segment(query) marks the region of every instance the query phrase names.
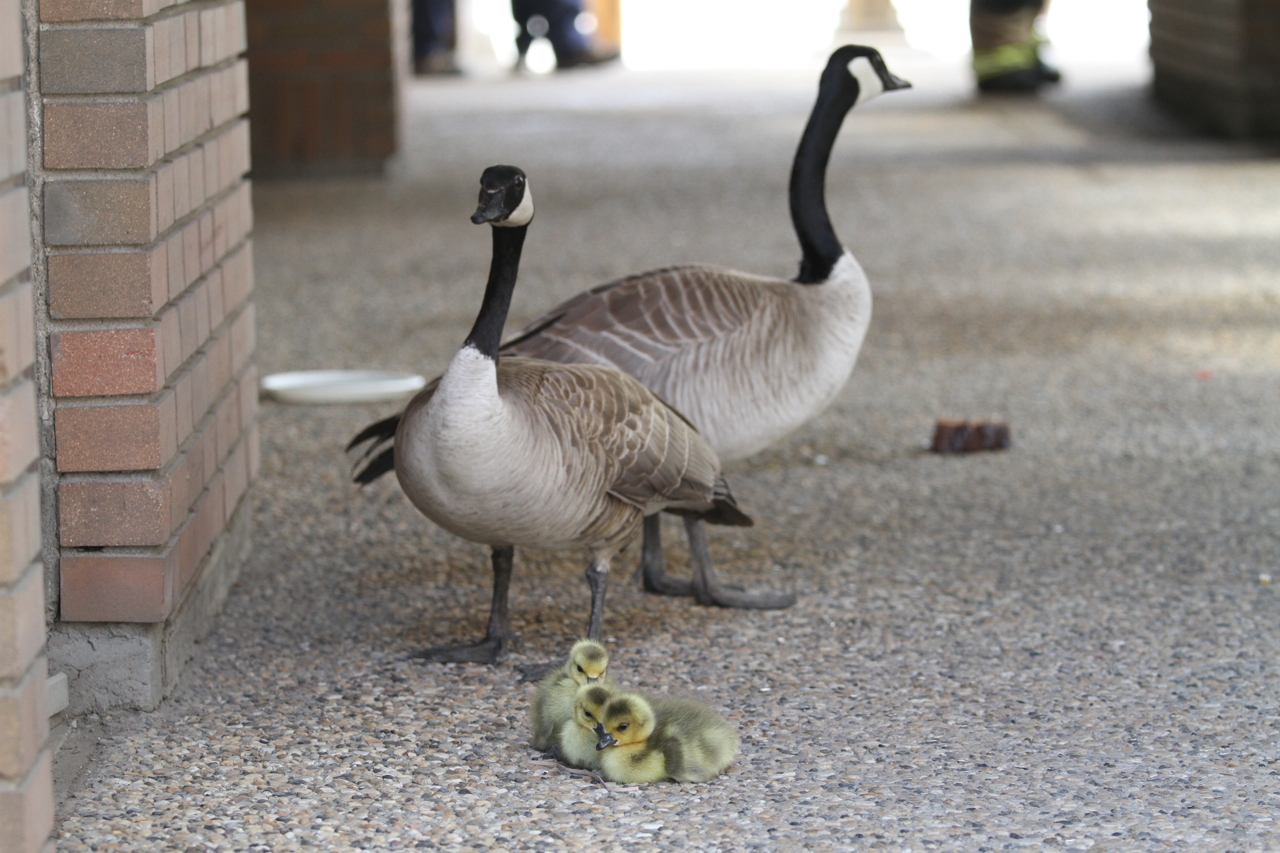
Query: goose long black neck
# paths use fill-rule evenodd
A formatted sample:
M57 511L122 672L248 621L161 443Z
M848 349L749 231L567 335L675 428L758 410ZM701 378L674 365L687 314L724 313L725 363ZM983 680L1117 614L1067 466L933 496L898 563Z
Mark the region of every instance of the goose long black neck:
M480 311L464 345L472 345L483 354L496 362L498 358L498 349L516 281L522 249L528 225L513 227L502 227L492 226L492 256L490 272Z
M802 249L800 272L795 281L803 285L825 282L844 250L832 227L825 202L825 178L830 155L845 116L857 101L858 87L852 80L836 78L833 72L849 77L842 66L837 70L829 67L820 86L817 100L801 138L792 168L789 192L792 221Z

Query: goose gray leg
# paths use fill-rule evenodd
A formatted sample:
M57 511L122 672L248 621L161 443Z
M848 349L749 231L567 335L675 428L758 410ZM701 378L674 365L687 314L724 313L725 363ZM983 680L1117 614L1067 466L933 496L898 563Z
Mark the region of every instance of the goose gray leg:
M676 579L668 576L665 571L661 540L661 521L660 514L652 514L643 520L643 535L640 568L643 589L647 592L673 596L693 596L692 582Z
M513 562L514 547L492 548L492 562L494 578L492 601L486 638L474 644L447 646L412 653L409 657L427 662L459 662L495 664L514 638L510 630L508 619L508 595Z
M587 637L592 640L603 641L603 615L609 568L608 560L593 558L586 572L586 576L591 589L591 612Z
M791 606L796 600L794 594L765 592L753 594L719 583L715 576L706 534L706 523L700 519L686 518L685 522L694 574L692 583L695 600L701 605L748 609L781 609Z

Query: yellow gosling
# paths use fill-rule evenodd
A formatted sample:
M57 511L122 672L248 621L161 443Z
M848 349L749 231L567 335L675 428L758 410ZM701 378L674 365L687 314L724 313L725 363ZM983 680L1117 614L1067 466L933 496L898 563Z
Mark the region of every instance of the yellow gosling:
M609 658L607 649L599 642L583 639L574 644L563 667L550 672L539 683L531 709L532 736L531 743L534 749L543 752L550 751L560 727L572 720L575 696L581 686L598 683L611 688L613 683L606 674Z
M612 695L609 689L599 684L580 687L575 696L572 718L562 725L555 748L556 756L561 762L570 766L592 770L599 770L601 753L598 747L600 732L599 726L604 707Z
M724 718L701 703L679 698L645 698L637 693L616 694L604 707L597 748L600 752L599 770L606 780L628 784L640 784L670 779L681 782L697 782L711 780L729 766L739 749L739 738Z

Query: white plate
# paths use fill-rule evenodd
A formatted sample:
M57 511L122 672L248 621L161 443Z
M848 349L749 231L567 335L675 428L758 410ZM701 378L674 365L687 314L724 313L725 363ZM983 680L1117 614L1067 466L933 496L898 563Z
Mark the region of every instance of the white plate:
M315 404L330 403L358 403L399 400L423 388L427 382L422 375L401 372L362 370L312 370L271 374L261 379L260 386L265 393L282 402Z

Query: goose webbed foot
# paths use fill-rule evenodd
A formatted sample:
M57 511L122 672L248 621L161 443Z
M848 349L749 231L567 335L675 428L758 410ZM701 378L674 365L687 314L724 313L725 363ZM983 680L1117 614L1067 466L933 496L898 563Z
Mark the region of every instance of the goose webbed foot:
M483 640L473 644L461 644L422 650L409 655L410 659L425 663L473 663L493 665L499 661L509 644L509 638L501 637L487 637Z
M508 612L508 596L514 551L513 547L493 547L491 556L494 579L492 599L486 638L476 643L446 646L411 653L410 658L424 662L442 662L496 664L514 640L509 627Z
M793 593L767 592L749 593L738 587L720 583L716 578L707 541L705 523L698 519L686 518L685 522L694 574L692 583L694 599L701 605L743 609L783 609L795 604L796 598Z
M661 523L659 513L644 518L641 559L639 569L643 588L646 592L670 596L692 596L694 593L692 581L673 578L666 574L661 542Z

